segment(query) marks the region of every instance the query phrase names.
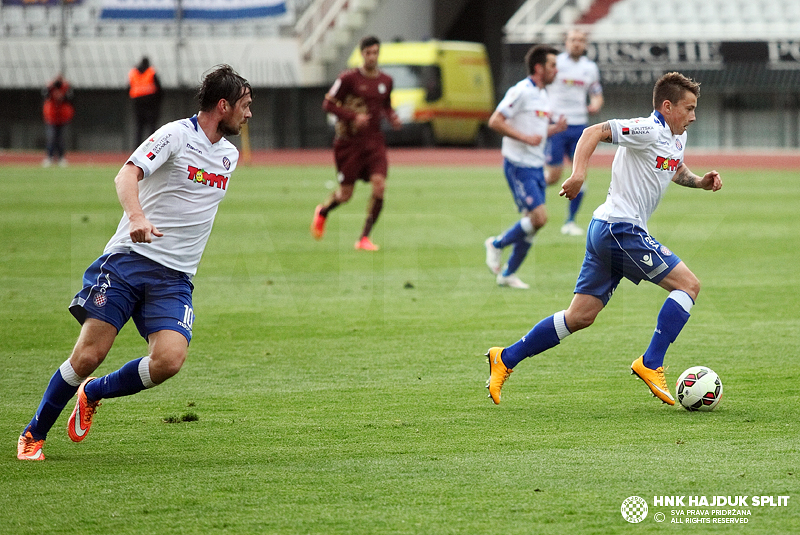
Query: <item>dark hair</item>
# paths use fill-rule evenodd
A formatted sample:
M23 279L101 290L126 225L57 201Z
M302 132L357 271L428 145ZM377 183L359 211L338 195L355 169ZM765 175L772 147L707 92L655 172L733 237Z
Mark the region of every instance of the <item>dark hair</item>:
M701 84L677 72L671 72L663 75L656 83L653 92L653 107L657 110L666 99L674 104L680 101L686 92L691 92L698 98Z
M252 90L248 81L235 72L233 68L225 64L218 66L212 71L205 76L197 94L198 99L201 111L211 111L221 99L225 99L233 106L241 98L248 93L252 94Z
M525 55L525 63L527 67L528 75L532 75L535 71L534 68L536 64L545 65L547 60L547 56L551 54L556 55L558 54L558 50L551 46L542 44L532 46Z
M360 40L359 44L359 48L362 52L366 48L375 45L380 45L380 41L377 37L373 36L365 36Z

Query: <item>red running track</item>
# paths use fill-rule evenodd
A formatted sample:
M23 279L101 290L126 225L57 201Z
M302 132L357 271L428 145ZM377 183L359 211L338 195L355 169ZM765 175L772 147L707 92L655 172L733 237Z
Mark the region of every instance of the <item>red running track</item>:
M691 149L686 152L686 164L698 174L711 169L794 169L800 169L800 151L759 150L753 149L719 150ZM464 166L500 166L503 160L498 149L450 148L389 148L389 165ZM332 149L314 149L259 150L252 153L251 165L301 166L318 165L333 165ZM72 152L67 154L68 163L78 165L121 165L131 153L113 152ZM44 153L28 151L12 151L0 150L0 166L17 165L40 165ZM610 166L613 156L613 149L601 147L592 157L591 164L597 166Z

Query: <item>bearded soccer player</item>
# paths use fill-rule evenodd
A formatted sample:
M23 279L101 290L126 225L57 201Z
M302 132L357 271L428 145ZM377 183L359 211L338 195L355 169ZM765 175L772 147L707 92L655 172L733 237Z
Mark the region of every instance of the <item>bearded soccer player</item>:
M569 307L542 320L517 342L508 347L494 347L489 350L490 376L487 387L494 404L500 404L502 386L513 370L522 360L550 349L573 333L590 326L609 300L623 276L636 284L644 280L656 284L669 292L658 314L654 332L647 350L631 364L632 372L644 381L654 396L670 406L675 402L666 381L663 365L666 352L687 322L700 290L700 281L680 258L648 233L647 223L671 181L685 187L714 191L723 187L719 173L713 169L702 176L694 175L684 162L688 126L694 122L700 85L678 72L664 74L656 83L653 92L653 111L649 117L608 121L588 127L581 136L576 148L572 174L563 184L559 194L571 200L577 196L585 180L590 157L601 141L618 145L612 166L611 182L606 202L595 211L587 232L585 256Z
M360 238L354 243L357 250L376 251L380 248L370 240L370 233L382 210L388 166L385 139L381 129L381 118L386 115L393 128L400 129L401 122L391 106L390 97L393 85L392 78L378 69L380 42L375 36L368 36L359 41L363 63L360 68L345 71L336 80L326 96L323 105L324 110L335 115L337 119L335 130L334 153L339 188L324 202L316 207L310 229L312 236L318 240L322 239L328 214L338 206L349 201L353 193L355 184L359 179L371 183L372 192L367 211L366 219Z
M74 298L69 308L82 327L71 356L54 373L33 418L18 439L18 460L45 460L43 448L48 433L67 403L77 393L76 405L68 421L67 432L72 441L79 442L87 437L101 399L131 395L160 384L179 372L186 358L195 316L192 303L193 279L211 231L218 206L225 195L238 161L239 151L224 136L237 135L251 116L252 93L249 83L229 66L223 64L205 76L198 94L200 109L196 116L165 124L132 153L115 178L116 191L124 212L116 232L101 255L86 271L83 277L83 288ZM90 376L106 358L119 331L131 318L149 347L148 355L132 360L114 372L99 378Z

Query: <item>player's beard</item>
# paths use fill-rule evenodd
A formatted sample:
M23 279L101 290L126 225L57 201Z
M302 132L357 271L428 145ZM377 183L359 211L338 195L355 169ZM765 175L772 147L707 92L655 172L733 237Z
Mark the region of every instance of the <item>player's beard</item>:
M224 121L220 121L218 124L218 131L224 136L235 136L240 134L243 123L232 125Z

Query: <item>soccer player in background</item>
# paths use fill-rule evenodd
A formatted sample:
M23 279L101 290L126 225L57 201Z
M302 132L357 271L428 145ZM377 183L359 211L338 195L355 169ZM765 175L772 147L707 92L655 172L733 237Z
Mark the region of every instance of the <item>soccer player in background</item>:
M324 236L326 219L331 211L351 198L357 180L369 181L372 188L366 219L360 238L355 243L355 250L376 251L380 248L371 241L369 235L382 210L388 166L385 138L381 130L381 118L386 115L393 128L400 129L401 122L391 106L390 96L393 85L393 79L378 68L380 42L374 35L361 38L360 47L363 63L360 68L346 70L338 77L324 99L323 109L336 116L334 155L339 186L325 202L316 207L309 232L319 241Z
M485 242L487 266L496 277L497 285L528 290L529 285L520 280L516 273L528 253L536 233L547 222L547 213L545 205L544 148L547 137L566 128L566 122L563 118L553 125L550 121L551 107L546 88L557 75L556 61L557 49L544 45L537 45L528 50L525 59L528 76L510 88L489 119L488 125L503 136L501 152L504 158L504 172L518 211L522 213L522 218L500 236L487 238ZM506 265L502 267L502 249L513 244L513 249Z
M238 150L224 137L238 134L251 115L252 92L248 82L227 65L222 65L206 75L198 92L200 111L192 118L175 121L162 126L130 156L115 178L116 191L124 212L116 232L101 255L86 271L83 278L84 287L74 298L69 308L82 327L71 356L53 374L34 417L24 429L18 441L18 460L44 461L43 446L48 433L65 406L77 392L77 402L67 424L68 435L75 443L86 438L100 399L131 395L161 383L178 373L186 358L195 315L192 304L192 280L210 234L218 206L225 194L238 161ZM131 361L112 373L99 378L90 377L109 352L119 331L131 318L149 347L148 355Z
M565 116L568 124L567 129L548 138L546 149L547 185L555 184L561 180L565 153L570 160L573 159L576 145L583 131L587 127L589 114L598 114L604 103L599 71L596 63L585 57L587 34L579 29L572 29L567 33L565 41L565 51L557 56L556 61L558 73L548 92L553 110L553 117ZM566 220L561 229L562 234L577 236L583 235L583 231L574 221L584 195L585 188L573 199L569 201Z
M664 75L656 82L653 93L654 110L649 117L624 120L615 119L589 127L582 134L576 149L572 174L563 184L559 195L575 199L584 183L590 157L601 141L618 145L613 162L611 183L606 202L597 209L587 231L586 252L569 308L543 319L516 343L506 348L494 347L489 350L490 376L487 387L494 403L500 404L502 386L519 361L556 346L567 336L590 325L607 303L623 276L636 284L645 279L670 292L658 315L655 331L647 350L631 364L631 370L647 384L652 394L671 406L675 403L665 379L663 363L668 346L674 342L688 320L700 289L700 282L681 259L647 233L647 222L659 203L670 181L682 186L717 191L723 186L718 171L710 171L701 177L693 174L683 161L688 127L694 121L700 85L679 73L673 72Z

